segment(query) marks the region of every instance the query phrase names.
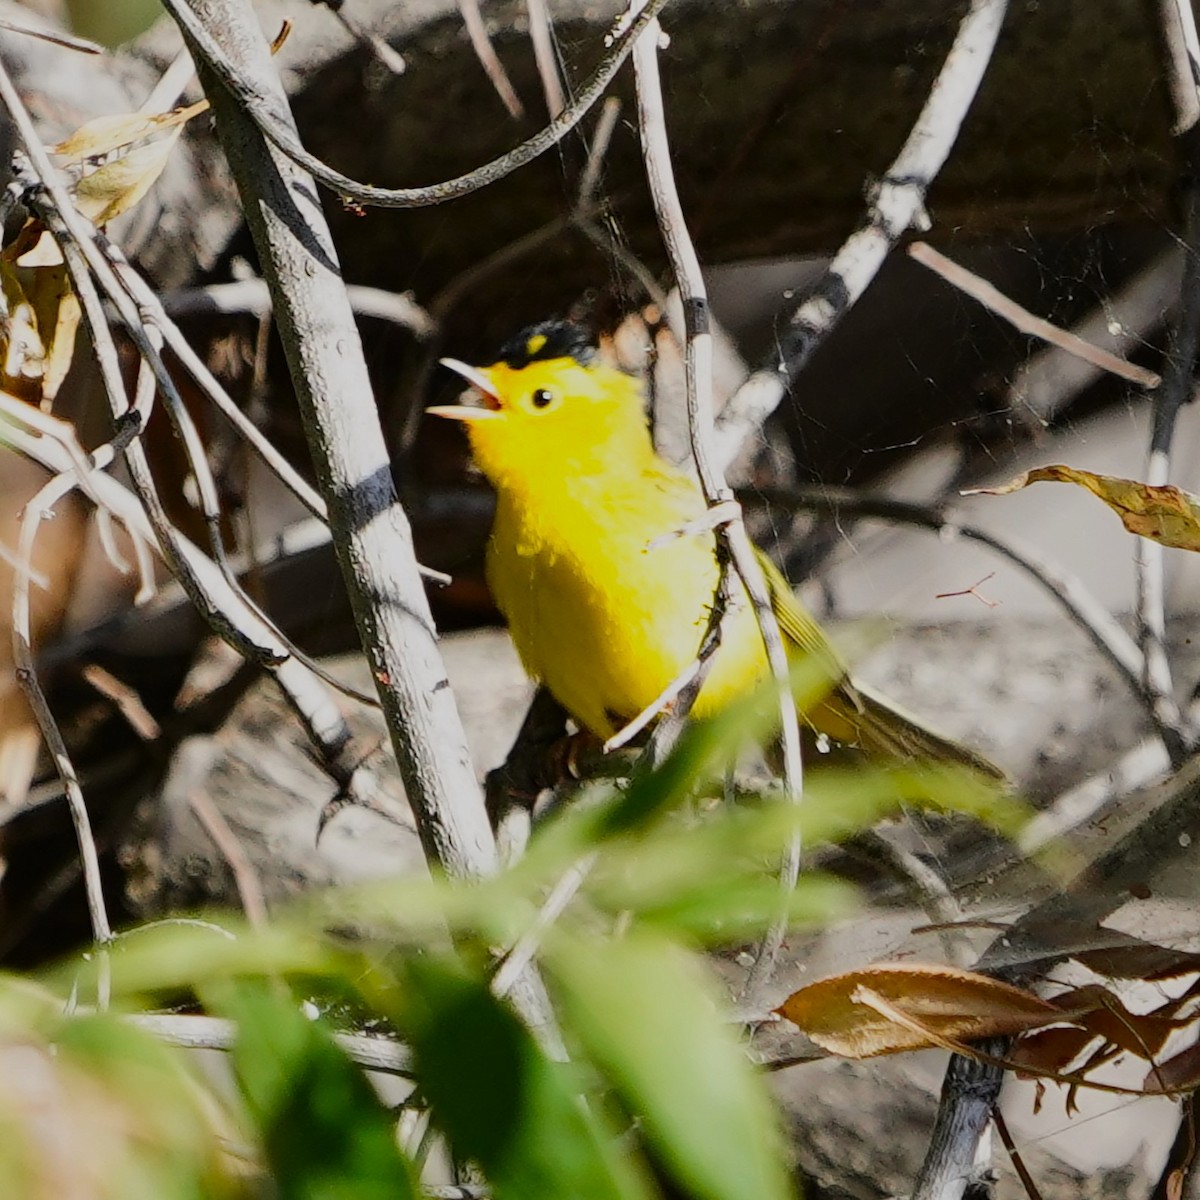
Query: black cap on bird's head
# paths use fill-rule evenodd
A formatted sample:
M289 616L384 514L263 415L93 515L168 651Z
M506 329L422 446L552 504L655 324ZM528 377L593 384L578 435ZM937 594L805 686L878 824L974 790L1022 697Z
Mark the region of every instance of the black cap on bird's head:
M534 362L565 358L570 358L582 365L589 365L597 354L596 336L581 324L555 319L529 326L504 343L500 350L498 360L514 370L522 369Z

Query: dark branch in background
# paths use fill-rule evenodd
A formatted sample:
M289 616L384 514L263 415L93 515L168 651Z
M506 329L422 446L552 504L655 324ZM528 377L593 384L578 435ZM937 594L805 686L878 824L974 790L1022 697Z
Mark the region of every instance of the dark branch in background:
M1176 105L1177 122L1174 130L1185 199L1184 229L1180 240L1184 254L1183 274L1176 320L1172 324L1162 384L1156 392L1145 482L1153 487L1168 484L1171 471L1171 449L1178 414L1193 392L1193 372L1200 343L1200 127L1197 104L1197 86L1200 57L1190 0L1159 0L1160 26L1166 51L1164 56ZM1144 660L1144 687L1154 697L1161 724L1176 727L1179 733L1165 742L1173 763L1178 766L1195 742L1195 731L1182 726L1166 646L1165 559L1162 545L1139 537L1135 539L1136 593L1136 616Z
M822 277L779 334L775 351L741 386L717 418L716 430L718 463L727 468L747 440L775 410L813 352L866 290L899 238L912 227L924 231L930 224L924 207L926 192L948 157L990 61L1007 7L1007 0L972 0L929 96L902 150L875 188L864 224L844 243Z
M719 556L718 597L728 587L728 564L734 567L757 616L769 667L778 689L786 791L795 804L803 797L803 772L798 718L791 686L787 653L763 572L713 447L712 340L708 303L698 257L691 241L673 177L658 64L659 24L654 20L636 43L633 56L637 89L639 125L648 180L662 237L668 252L684 311L686 395L689 437L696 471L711 517L732 505L731 515L716 519L714 532L718 544L724 543L724 553ZM774 923L761 945L742 992L744 1000L753 1006L763 985L769 981L786 931L785 917ZM801 847L798 837L789 847L781 869L782 907L785 911L799 871Z
M362 644L376 682L400 770L428 858L458 878L490 875L497 867L496 847L473 770L462 725L436 644L436 634L412 549L411 529L394 493L387 454L356 327L313 181L269 143L243 107L244 86L230 92L209 68L207 28L221 29L222 45L252 94L265 97L293 140L296 135L282 88L248 0L195 0L198 17L189 11L183 28L201 68L201 76L272 294L280 333L330 517L331 529ZM563 1054L549 1007L536 975L527 971L513 1000L552 1054ZM198 24L204 44L191 39Z
M569 106L537 134L508 153L464 175L426 187L389 190L362 184L333 170L302 148L284 98L242 74L222 49L221 43L186 0L164 0L164 5L179 24L197 57L203 58L217 78L267 140L319 182L342 197L367 206L408 208L431 206L464 196L502 179L558 144L578 123L604 93L631 50L635 40L670 0L649 0L633 20L620 19L610 47L599 67L577 92Z
M912 1200L960 1200L969 1187L978 1184L989 1169L978 1163L976 1150L992 1116L1003 1081L1003 1071L991 1063L954 1055L948 1066L929 1148L912 1193ZM992 1039L979 1044L980 1052L999 1058L1006 1054L1007 1044L1003 1039Z

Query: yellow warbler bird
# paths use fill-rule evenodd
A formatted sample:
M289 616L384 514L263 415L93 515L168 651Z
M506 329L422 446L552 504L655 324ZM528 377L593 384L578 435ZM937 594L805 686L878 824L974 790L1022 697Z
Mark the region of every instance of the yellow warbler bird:
M600 360L587 334L579 326L550 321L526 330L502 349L500 361L483 369L445 358L441 361L474 385L476 404L429 408L429 413L465 422L474 460L498 494L486 565L488 581L527 672L546 686L581 726L606 739L653 703L696 657L719 578L713 531L679 533L705 512L705 500L693 479L662 461L653 448L638 380ZM819 625L799 604L781 573L759 552L789 654L820 656L835 682L831 694L805 717L820 733L875 754L961 762L997 776L998 770L966 748L929 730L851 681ZM769 671L756 617L740 584L693 713L703 718L754 687Z

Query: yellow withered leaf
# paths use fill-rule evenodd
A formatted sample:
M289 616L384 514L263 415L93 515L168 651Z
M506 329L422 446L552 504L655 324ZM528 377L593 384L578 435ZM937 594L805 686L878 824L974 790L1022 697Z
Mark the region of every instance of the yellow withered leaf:
M96 225L104 225L131 208L143 198L162 172L181 130L176 127L163 136L112 159L80 179L74 189L75 202L80 211Z
M185 123L208 108L207 100L163 114L126 113L100 117L86 123L65 140L50 148L51 152L61 157L66 167L85 168L94 160L107 159L80 175L72 191L80 211L99 226L107 223L132 207L143 197L161 173Z
M195 104L159 114L125 113L99 117L87 122L63 141L49 148L50 152L65 159L65 166L81 163L87 159L101 157L167 130L180 127L193 117L208 109L208 101L201 101Z
M962 494L1006 495L1019 490L1033 483L1044 481L1071 483L1083 487L1098 497L1117 514L1128 531L1173 548L1200 551L1200 496L1171 485L1155 486L1132 480L1094 473L1060 464L1055 464L1028 471L1004 485L967 491Z

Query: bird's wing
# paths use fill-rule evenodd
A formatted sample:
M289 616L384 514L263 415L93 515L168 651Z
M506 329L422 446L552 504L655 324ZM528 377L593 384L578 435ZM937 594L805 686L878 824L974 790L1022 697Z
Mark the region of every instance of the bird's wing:
M853 705L862 706L847 675L847 669L818 623L802 606L796 598L787 580L765 552L756 546L756 556L764 575L774 612L783 637L807 656L812 656L826 668L830 677Z
M773 609L785 641L801 654L813 657L820 662L851 710L863 711L864 705L848 676L847 669L817 622L797 600L787 580L765 552L755 546L755 553L765 578ZM691 477L663 464L653 477L659 492L668 497L677 508L681 525L698 517L704 512L705 502L698 486Z

